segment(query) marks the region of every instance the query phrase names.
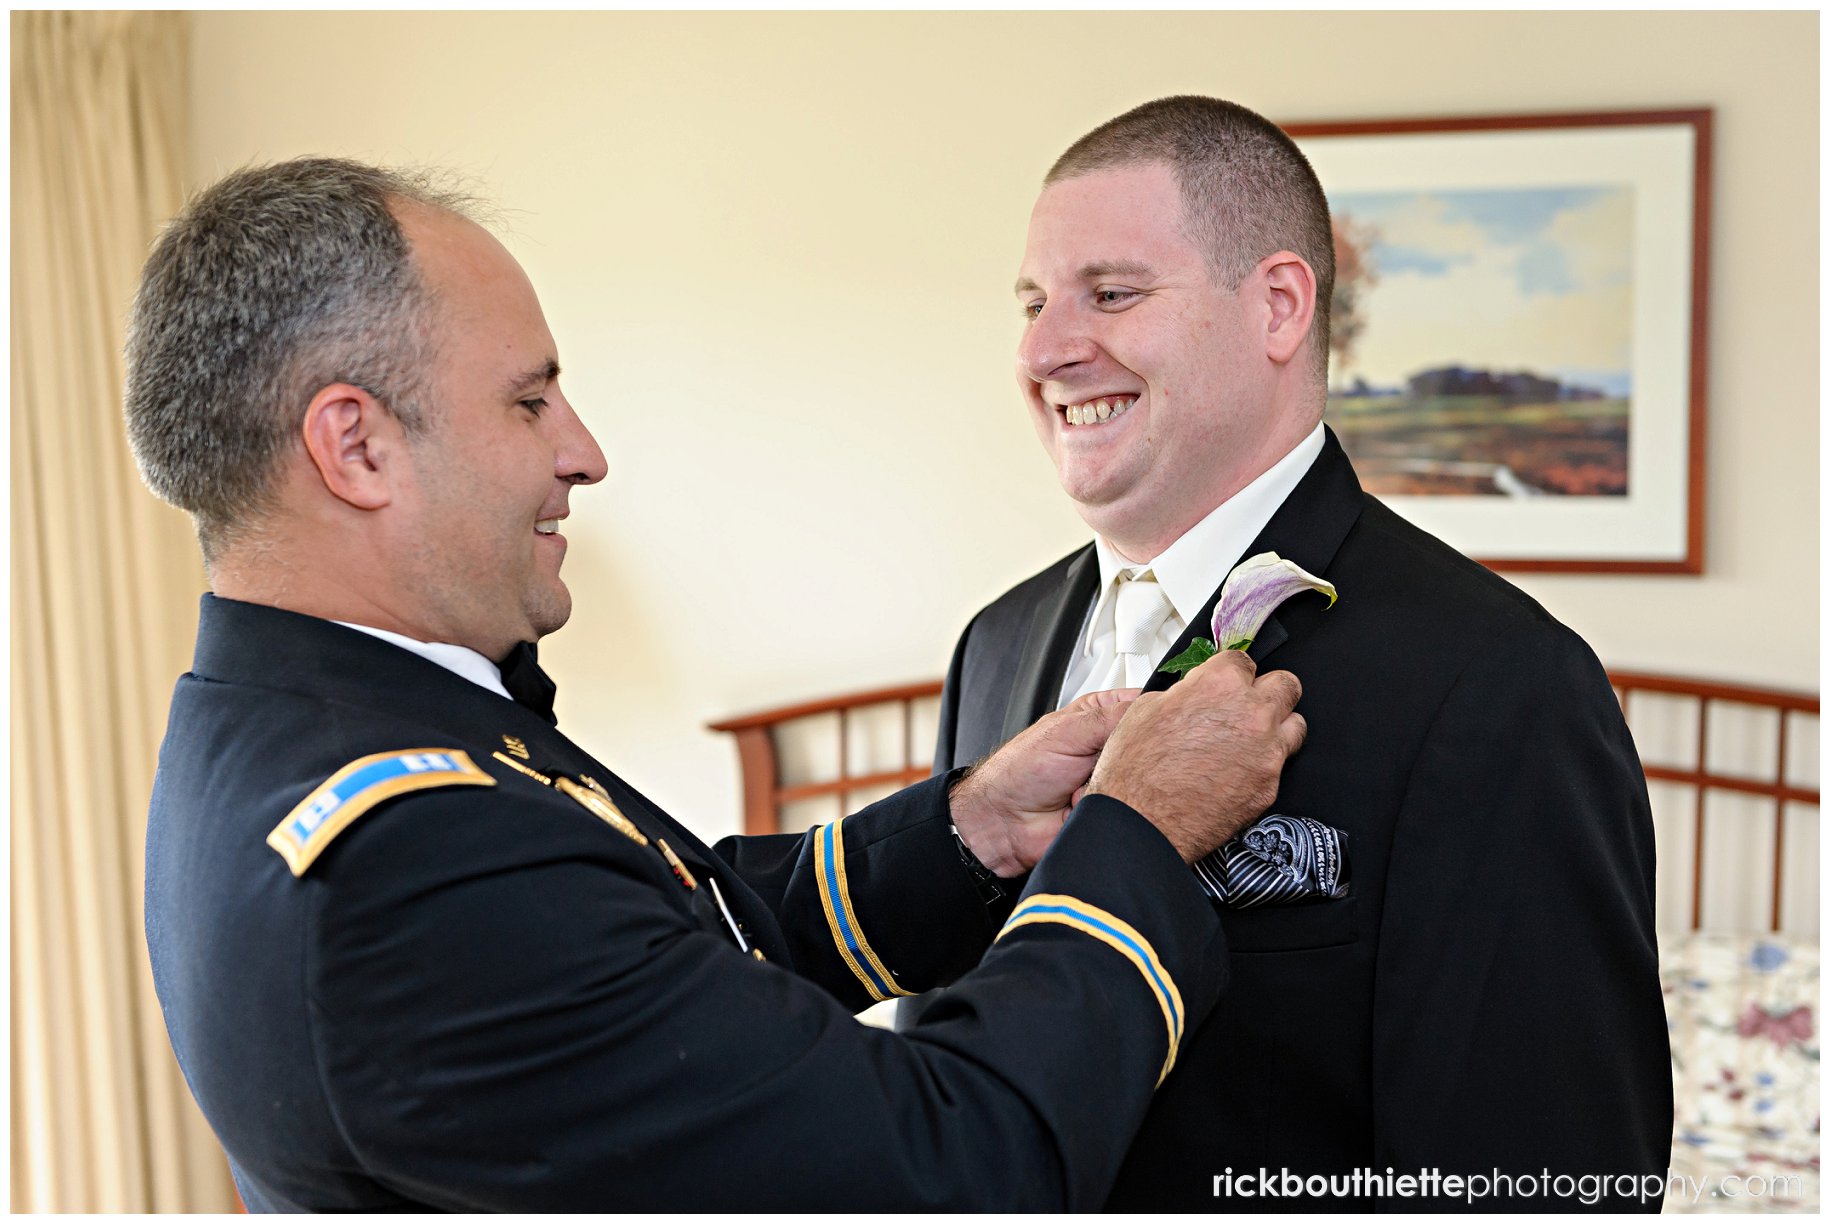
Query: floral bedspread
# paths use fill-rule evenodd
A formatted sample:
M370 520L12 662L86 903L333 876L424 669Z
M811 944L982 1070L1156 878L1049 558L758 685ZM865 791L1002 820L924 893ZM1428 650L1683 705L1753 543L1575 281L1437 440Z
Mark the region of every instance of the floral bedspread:
M1676 1120L1671 1165L1673 1177L1664 1210L1678 1212L1815 1212L1819 1210L1820 1139L1818 1002L1819 998L1819 944L1781 936L1684 934L1661 936L1661 971L1673 1053Z

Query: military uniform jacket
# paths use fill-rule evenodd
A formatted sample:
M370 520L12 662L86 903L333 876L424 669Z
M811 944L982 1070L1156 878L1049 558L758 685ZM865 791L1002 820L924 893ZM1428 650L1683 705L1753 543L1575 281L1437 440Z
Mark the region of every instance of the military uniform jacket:
M178 682L154 794L147 844L146 923L158 995L179 1061L252 1209L661 1210L1085 1207L1099 1203L1185 1028L1206 1014L1224 983L1226 956L1217 923L1168 842L1132 810L1106 797L1082 802L999 937L952 844L944 779L935 779L808 835L732 840L714 852L534 713L393 645L321 619L205 596L194 670ZM905 1037L857 1024L850 1013L875 997L926 988L955 978L984 955L919 1029ZM1112 858L1135 865L1117 881L1104 878Z
M1367 497L1334 435L1244 556L1272 550L1336 584L1339 603L1305 592L1281 606L1250 648L1262 671L1287 668L1301 680L1308 739L1286 767L1272 811L1321 821L1347 833L1348 896L1315 903L1220 910L1232 964L1228 992L1156 1097L1108 1203L1113 1210L1412 1210L1421 1200L1385 1195L1352 1173L1663 1175L1672 1136L1672 1080L1654 934L1654 837L1642 770L1605 673L1585 643L1522 592ZM976 759L1053 707L1098 576L1090 545L984 608L963 635L945 685L936 769ZM1580 1210L1577 1197L1498 1194L1437 1200L1450 1209ZM1210 630L1212 599L1168 654ZM1658 1207L1608 1192L1599 1208ZM1277 1178L1285 1168L1306 1183L1293 1194ZM1259 1169L1269 1169L1276 1193L1262 1195Z

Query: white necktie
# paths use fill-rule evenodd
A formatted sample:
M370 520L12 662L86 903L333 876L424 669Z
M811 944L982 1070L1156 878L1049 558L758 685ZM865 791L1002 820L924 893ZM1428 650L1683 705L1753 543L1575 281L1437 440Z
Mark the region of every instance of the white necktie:
M1156 636L1175 608L1150 569L1141 572L1129 571L1121 574L1115 600L1115 650L1123 666L1123 687L1142 687L1156 667Z

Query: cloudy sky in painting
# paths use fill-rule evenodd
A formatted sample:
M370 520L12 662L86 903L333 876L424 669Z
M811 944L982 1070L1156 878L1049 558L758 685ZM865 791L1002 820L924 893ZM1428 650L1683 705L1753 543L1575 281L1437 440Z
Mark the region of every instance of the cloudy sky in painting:
M1630 187L1583 187L1405 193L1343 193L1330 197L1332 210L1375 232L1371 255L1378 283L1362 292L1366 325L1349 366L1332 371L1336 386L1360 376L1375 386L1396 386L1420 370L1453 364L1502 371L1523 370L1626 395L1630 368L1632 193Z

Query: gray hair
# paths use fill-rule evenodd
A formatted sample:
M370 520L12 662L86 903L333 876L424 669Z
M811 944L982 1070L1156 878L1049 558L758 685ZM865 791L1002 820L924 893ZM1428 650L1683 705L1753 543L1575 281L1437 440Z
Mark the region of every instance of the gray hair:
M1268 255L1289 249L1307 261L1316 277L1316 301L1312 340L1324 381L1328 354L1329 311L1334 279L1334 244L1328 202L1313 168L1290 137L1269 120L1234 102L1185 94L1151 101L1111 120L1079 139L1057 160L1044 179L1045 186L1101 170L1156 162L1171 167L1181 191L1186 236L1202 253L1216 282L1232 290Z
M468 216L474 204L427 173L387 169L339 159L309 158L237 171L196 196L160 235L144 268L128 324L125 412L129 441L144 480L156 496L191 513L207 559L270 506L281 455L294 438L313 394L341 381L371 392L411 432L425 427L421 397L436 304L419 276L392 204L406 200Z

